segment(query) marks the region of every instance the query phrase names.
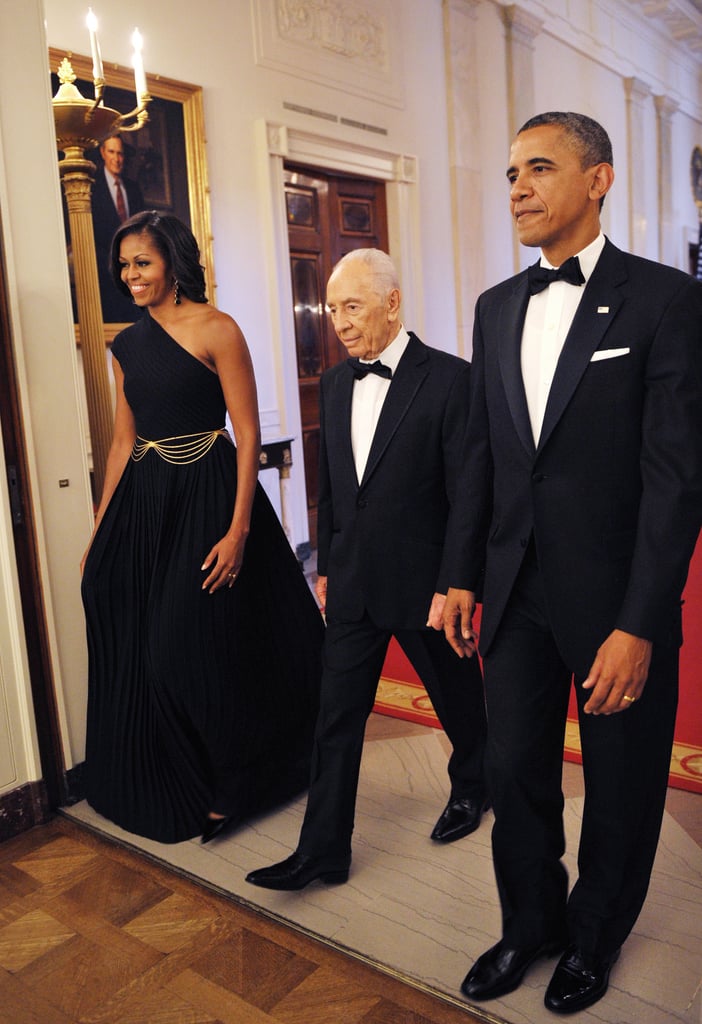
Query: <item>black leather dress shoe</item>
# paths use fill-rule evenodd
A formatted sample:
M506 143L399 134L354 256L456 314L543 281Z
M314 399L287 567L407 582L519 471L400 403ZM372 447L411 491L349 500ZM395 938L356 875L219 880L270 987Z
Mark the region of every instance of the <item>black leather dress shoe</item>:
M571 946L565 951L555 970L546 992L544 1002L547 1009L560 1014L571 1014L586 1008L598 1001L607 991L611 967L619 957L619 950L607 957L599 957L585 953L576 946Z
M344 859L316 858L307 856L296 851L285 860L270 867L255 870L246 875L246 881L257 886L275 890L290 891L299 890L318 879L328 884L343 884L348 880L350 861L350 856Z
M232 820L231 816L227 816L220 818L207 818L203 827L201 839L201 843L205 844L219 835L228 827Z
M563 948L563 942L556 941L529 948L510 948L502 940L480 956L467 975L462 984L461 991L467 998L480 1001L495 998L513 991L520 985L529 967L539 958L554 955Z
M480 824L483 811L487 809L488 804L483 799L459 798L451 798L435 825L431 835L431 839L438 842L449 843L468 835L477 829Z

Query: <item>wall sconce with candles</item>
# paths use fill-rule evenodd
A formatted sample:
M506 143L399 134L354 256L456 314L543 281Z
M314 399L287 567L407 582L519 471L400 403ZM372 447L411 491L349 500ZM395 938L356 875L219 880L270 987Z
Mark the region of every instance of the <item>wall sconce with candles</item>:
M113 430L112 405L105 353L103 320L93 231L91 194L96 166L84 156L86 151L92 149L117 132L138 131L148 120L148 105L151 99L147 86L142 54L143 40L137 28L132 36L136 105L129 113L123 114L104 105L103 94L105 83L95 15L89 8L86 23L89 31L93 66L94 99L85 98L74 84L76 77L67 55L58 66L59 87L52 101L58 152L64 155L59 161L59 170L67 205L74 265L76 298L89 420L95 496L99 498L104 483L105 467Z

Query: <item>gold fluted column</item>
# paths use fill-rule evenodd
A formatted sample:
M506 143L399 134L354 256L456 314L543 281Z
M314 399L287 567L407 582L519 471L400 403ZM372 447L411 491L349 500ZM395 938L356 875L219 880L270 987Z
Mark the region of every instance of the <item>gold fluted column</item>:
M111 394L107 368L103 322L92 220L91 195L95 165L84 157L83 151L78 147L70 147L59 162L59 169L67 205L73 256L76 298L90 432L95 496L99 499L103 489L106 462L113 432L113 419Z
M113 431L113 413L105 347L104 330L93 228L91 197L95 166L84 154L114 132L139 130L148 118L146 109L150 100L144 79L140 86L137 107L127 115L104 106L102 99L103 80L101 68L95 67L95 100L85 99L74 84L76 78L68 58L64 58L58 70L60 86L52 101L58 151L63 154L59 168L68 210L73 260L76 298L90 432L95 497L99 499L103 489L106 464Z

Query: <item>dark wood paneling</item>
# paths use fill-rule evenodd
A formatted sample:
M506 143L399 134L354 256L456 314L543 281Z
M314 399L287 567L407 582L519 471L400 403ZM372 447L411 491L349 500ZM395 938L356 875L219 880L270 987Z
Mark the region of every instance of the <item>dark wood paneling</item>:
M335 335L325 311L326 282L335 263L351 249L373 247L388 250L387 214L384 183L350 176L338 176L314 169L289 165L285 171L285 183L299 385L310 541L316 548L316 514L318 493L319 409L319 378L324 370L346 358L346 351Z

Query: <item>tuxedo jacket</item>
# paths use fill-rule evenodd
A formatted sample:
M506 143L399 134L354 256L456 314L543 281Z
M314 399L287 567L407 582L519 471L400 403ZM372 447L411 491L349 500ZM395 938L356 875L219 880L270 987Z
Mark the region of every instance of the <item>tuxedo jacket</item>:
M141 313L131 300L118 291L112 278L110 265L111 240L121 224L105 178L104 168L101 164L96 172L93 188L92 203L93 226L103 318L105 322L133 322ZM123 177L122 185L126 194L130 216L143 210L144 204L142 193L136 182Z
M488 653L532 535L535 543L551 628L562 655L576 675L586 675L601 643L615 627L659 643L681 643L680 599L702 517L702 285L682 272L624 253L608 241L586 286L556 368L538 446L534 443L521 371L521 337L529 297L526 271L483 293L476 306L470 414L459 497L450 521L451 585L472 590L484 585L480 650Z
M112 239L120 224L119 217L107 183L103 166L101 164L96 171L92 195L92 211L96 248L98 259L108 259ZM126 195L130 216L142 211L144 207L144 200L139 186L135 181L122 177L121 181L123 189Z
M433 595L446 590L445 531L450 507L454 500L468 410L470 365L461 358L427 347L413 333L394 374L378 421L362 481L357 480L351 441L351 404L355 376L345 361L323 373L320 391L320 470L318 524L318 573L328 577L326 611L328 619L357 622L366 611L376 626L390 630L424 628Z

